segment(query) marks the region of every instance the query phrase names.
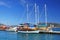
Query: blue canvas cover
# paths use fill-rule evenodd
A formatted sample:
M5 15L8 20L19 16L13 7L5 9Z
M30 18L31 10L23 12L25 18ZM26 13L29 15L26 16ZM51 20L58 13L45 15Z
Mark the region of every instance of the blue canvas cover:
M52 28L53 31L60 31L60 28Z

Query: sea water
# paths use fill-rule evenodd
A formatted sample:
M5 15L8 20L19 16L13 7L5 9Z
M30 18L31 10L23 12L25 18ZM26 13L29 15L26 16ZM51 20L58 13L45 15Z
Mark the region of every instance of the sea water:
M40 34L42 33L36 34L26 34L13 32L1 31L0 32L0 40L60 40L60 34Z

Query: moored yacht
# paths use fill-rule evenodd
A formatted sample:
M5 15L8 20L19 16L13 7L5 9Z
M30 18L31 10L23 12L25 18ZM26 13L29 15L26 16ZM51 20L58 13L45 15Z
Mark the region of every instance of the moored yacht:
M23 27L18 28L18 32L23 33L39 33L39 31L37 27L36 26L28 25L25 24ZM28 14L29 14L28 9L28 3L27 5L27 21L28 21L29 21ZM37 22L37 20L36 9L37 5L36 7L36 2L35 4L35 8L34 12L35 10L35 16ZM26 22L28 23L29 23L29 22Z
M17 27L18 33L39 33L39 32L38 28L33 25L30 25L26 24L22 27L21 25L18 29Z

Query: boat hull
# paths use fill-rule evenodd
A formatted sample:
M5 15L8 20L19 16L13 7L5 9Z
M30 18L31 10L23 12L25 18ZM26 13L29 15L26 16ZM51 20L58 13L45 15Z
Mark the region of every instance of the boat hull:
M16 30L5 30L11 32L16 32Z
M35 31L18 31L18 33L39 33L39 30Z
M46 34L44 33L49 34L60 34L60 31L41 31L38 33L43 33Z

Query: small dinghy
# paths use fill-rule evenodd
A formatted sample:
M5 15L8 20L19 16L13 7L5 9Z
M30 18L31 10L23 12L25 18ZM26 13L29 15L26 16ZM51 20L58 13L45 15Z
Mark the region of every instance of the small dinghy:
M12 28L6 29L6 31L12 32L16 32L17 31L17 27Z

